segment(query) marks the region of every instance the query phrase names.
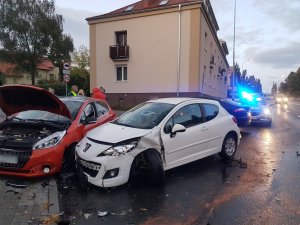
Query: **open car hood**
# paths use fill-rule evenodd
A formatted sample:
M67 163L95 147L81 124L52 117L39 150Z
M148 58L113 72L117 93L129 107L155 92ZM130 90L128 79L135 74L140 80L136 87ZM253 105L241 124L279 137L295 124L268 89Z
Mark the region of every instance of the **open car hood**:
M4 113L8 116L19 112L31 110L40 110L49 112L61 115L67 117L71 119L71 116L69 111L65 104L57 97L53 94L46 90L42 88L37 87L28 85L6 85L0 87L0 107Z

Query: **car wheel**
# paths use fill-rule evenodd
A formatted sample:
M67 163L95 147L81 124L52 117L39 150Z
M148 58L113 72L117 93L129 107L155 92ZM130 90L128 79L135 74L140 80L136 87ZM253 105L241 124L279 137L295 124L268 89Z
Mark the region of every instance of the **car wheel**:
M236 138L233 134L227 134L223 142L222 149L220 153L220 155L223 159L227 160L233 158L234 154L235 155L237 147L237 143Z
M148 167L149 168L148 173L151 183L156 186L164 184L165 177L165 173L162 164L161 159L157 151L155 150L149 150L145 152L145 157L147 161Z

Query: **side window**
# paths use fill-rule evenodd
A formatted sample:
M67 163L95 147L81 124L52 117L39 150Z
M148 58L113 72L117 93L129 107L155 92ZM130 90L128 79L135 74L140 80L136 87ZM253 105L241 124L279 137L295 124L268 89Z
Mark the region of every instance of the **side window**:
M180 109L176 112L174 114L170 119L165 125L164 130L165 133L170 133L172 129L175 124L180 124L186 127L187 128L193 126L194 126L203 122L203 119L199 104L190 104L192 105L185 106Z
M217 116L219 112L219 109L217 105L211 104L203 104L203 107L205 111L205 120L207 121L211 120Z
M99 117L105 114L109 111L109 109L106 103L100 101L96 101L95 104L98 117Z
M85 118L96 117L96 114L94 108L90 102L85 108L81 116L81 121L87 119Z

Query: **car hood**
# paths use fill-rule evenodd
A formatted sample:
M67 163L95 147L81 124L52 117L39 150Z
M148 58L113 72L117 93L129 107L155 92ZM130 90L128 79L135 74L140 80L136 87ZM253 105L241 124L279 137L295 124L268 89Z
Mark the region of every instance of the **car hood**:
M46 90L38 87L26 85L6 85L0 87L0 106L3 112L8 116L19 112L31 110L39 110L46 111L57 114L67 117L71 119L71 115L68 109L64 103L57 97L53 94Z
M152 129L143 129L133 128L115 124L113 123L107 123L103 125L92 130L88 132L87 137L96 141L102 142L108 144L113 144L134 138L141 137L151 133Z

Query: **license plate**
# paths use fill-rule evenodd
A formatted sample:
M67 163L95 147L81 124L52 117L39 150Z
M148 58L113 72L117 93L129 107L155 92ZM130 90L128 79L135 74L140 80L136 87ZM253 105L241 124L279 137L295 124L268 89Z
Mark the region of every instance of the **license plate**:
M6 163L17 164L18 160L18 157L15 155L0 154L0 163Z

